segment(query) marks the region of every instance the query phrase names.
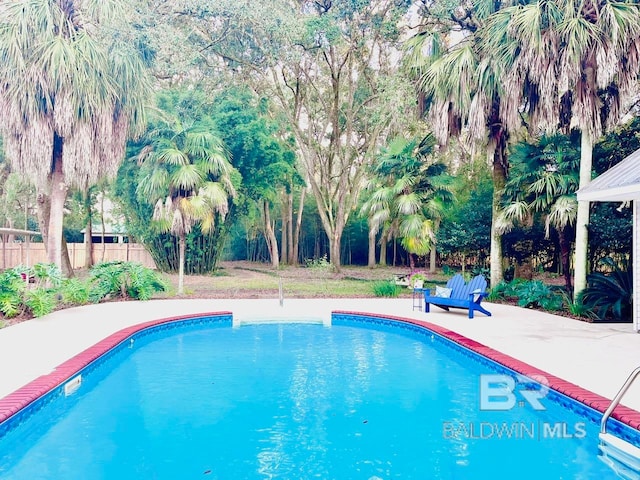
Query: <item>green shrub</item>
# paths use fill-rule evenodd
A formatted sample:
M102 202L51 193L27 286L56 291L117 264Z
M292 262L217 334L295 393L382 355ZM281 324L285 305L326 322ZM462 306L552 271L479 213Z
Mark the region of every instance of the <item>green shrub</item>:
M0 311L5 317L10 318L17 316L23 311L23 294L26 288L26 284L19 269L15 269L7 270L0 273Z
M503 300L507 298L506 292L509 290L509 285L506 281L502 281L490 289L489 293L486 298L488 302L499 300Z
M518 299L518 305L527 308L534 308L538 307L550 311L556 311L562 309L562 298L549 286L538 280L526 281L517 287L516 291Z
M328 259L326 254L319 258L305 259L305 267L314 269L322 271L326 271L331 270L332 266Z
M584 303L583 296L583 292L581 292L575 300L576 301L572 301L570 295L566 291L562 291L562 296L565 310L575 316L593 319L597 318L597 316L589 306Z
M89 299L95 303L107 298L128 298L142 300L150 299L155 292L166 291L167 285L155 271L134 262L106 262L95 265L91 270L89 283L91 287L89 295Z
M474 277L478 275L482 275L486 278L490 278L491 273L489 268L485 267L481 265L474 265L471 270L471 276Z
M60 287L62 280L62 274L60 269L55 264L45 263L38 263L31 268L29 273L35 280L37 286L43 286L56 288Z
M400 289L394 282L382 280L374 282L372 288L373 288L373 292L376 297L387 297L394 298L399 296Z
M563 305L563 299L561 294L553 288L538 280L530 281L522 279L515 279L510 282L501 282L492 288L487 298L488 301L514 299L519 306L526 308L539 308L550 311L557 311L562 309Z
M456 270L448 265L444 264L443 266L442 264L442 271L445 276L453 276L456 272Z
M75 278L63 279L60 289L60 293L62 297L62 302L66 305L83 305L88 303L89 301L90 288L88 283Z
M167 285L157 273L152 270L137 263L130 263L128 270L128 276L125 288L129 298L140 300L147 300L151 298L155 292L167 291Z
M604 273L598 271L587 276L587 287L582 293L583 302L596 313L601 320L609 319L616 321L630 321L632 314L633 284L632 271L625 265L619 265L610 258L605 258L600 262L612 271Z
M38 287L34 289L26 292L24 303L29 309L35 317L40 317L50 313L57 307L57 292L44 287Z

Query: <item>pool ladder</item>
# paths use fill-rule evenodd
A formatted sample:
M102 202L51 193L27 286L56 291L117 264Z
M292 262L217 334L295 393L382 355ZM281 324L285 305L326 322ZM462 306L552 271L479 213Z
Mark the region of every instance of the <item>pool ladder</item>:
M607 432L606 429L606 424L611 415L640 373L640 367L637 367L629 376L616 395L607 409L604 413L601 421L599 438L600 442L599 447L599 458L611 468L613 469L619 478L630 480L640 480L640 448Z

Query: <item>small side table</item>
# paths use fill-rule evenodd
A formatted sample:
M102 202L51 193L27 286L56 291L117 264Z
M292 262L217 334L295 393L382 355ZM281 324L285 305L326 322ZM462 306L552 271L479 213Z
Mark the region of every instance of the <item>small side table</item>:
M424 296L424 292L429 289L421 288L412 288L412 311L418 309L419 311L423 311Z

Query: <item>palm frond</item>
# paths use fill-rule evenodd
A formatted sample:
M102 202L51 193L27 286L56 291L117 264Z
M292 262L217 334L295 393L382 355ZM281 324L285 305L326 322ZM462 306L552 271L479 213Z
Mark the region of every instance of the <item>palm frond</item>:
M577 218L578 203L575 195L565 195L558 198L552 206L546 220L546 235L549 236L549 227L552 226L558 230L564 230L569 225L574 225Z
M208 182L200 189L200 195L205 198L210 209L219 213L224 216L228 211L228 194L222 183L218 182Z
M198 188L204 181L203 173L195 164L184 164L172 173L170 177L170 185L174 188L187 191L191 191Z
M421 199L416 193L412 192L412 193L401 195L396 198L395 203L395 208L398 214L403 215L412 215L416 213L421 209L422 203Z
M189 157L185 153L175 146L171 147L168 147L157 150L156 154L158 161L165 163L168 165L179 166L184 166L189 164Z

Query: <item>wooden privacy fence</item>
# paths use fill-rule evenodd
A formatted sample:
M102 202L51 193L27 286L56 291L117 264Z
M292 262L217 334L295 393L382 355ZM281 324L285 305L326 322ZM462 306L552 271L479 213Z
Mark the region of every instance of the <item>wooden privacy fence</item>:
M47 262L47 258L44 243L29 243L9 242L2 244L0 263L2 269L12 268L19 265L30 265ZM129 243L119 243L117 244L104 244L104 261L131 261L140 263L147 267L155 269L156 265L151 256L141 244ZM71 264L73 269L84 268L86 254L85 243L69 243L67 245ZM93 258L94 264L103 261L103 244L97 243L93 245Z

